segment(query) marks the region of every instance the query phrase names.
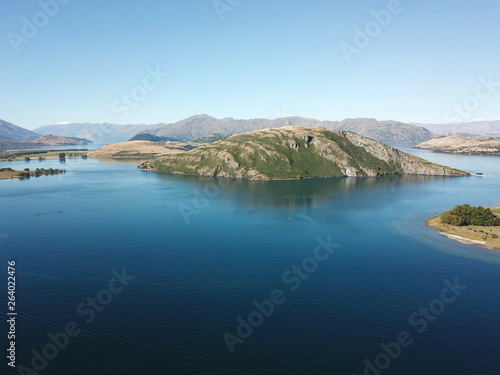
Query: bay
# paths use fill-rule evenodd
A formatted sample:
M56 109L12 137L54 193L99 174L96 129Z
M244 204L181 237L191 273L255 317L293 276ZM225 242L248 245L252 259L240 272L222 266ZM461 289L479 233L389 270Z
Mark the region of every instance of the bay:
M67 322L75 322L82 333L70 339L40 373L53 374L327 374L373 374L375 370L366 370L367 363L387 365L382 374L498 374L500 254L490 250L457 243L424 226L424 221L457 204L499 205L499 159L494 157L437 154L419 150L405 150L428 160L475 173L482 172L484 177L451 178L416 176L391 176L375 179L350 178L268 182L229 180L158 174L137 170L134 163L68 159L64 164L67 174L19 180L0 181L0 265L6 272L8 260L16 259L17 363L32 368L33 350L40 352L52 342L48 335L63 331ZM238 317L247 322L250 314L277 289L285 300L271 311L237 343L228 346L223 337L225 333L238 337ZM468 286L420 331L421 324L410 323L410 317L440 297L448 282ZM381 344L393 343L403 331L408 333L411 343L384 364ZM0 163L0 167L61 168L59 160ZM110 282L119 272L135 278L118 293L109 292ZM325 242L333 244L328 259L313 262L316 248ZM88 306L97 297L109 304L97 303L98 309ZM293 274L294 266L302 268L302 277ZM5 316L7 305L3 303L0 312Z

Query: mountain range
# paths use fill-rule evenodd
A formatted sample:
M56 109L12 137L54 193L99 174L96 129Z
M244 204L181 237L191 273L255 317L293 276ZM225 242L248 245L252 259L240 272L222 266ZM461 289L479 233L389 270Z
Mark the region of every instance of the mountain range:
M500 119L485 120L469 122L442 124L416 124L414 125L424 126L431 131L436 134L444 135L451 134L470 136L478 135L483 136L487 136L500 137Z
M40 137L41 135L34 132L13 124L2 120L0 120L0 139L4 139L8 140L17 141L34 140Z
M42 136L34 140L29 140L17 141L0 138L0 149L15 149L31 147L36 146L50 146L73 145L83 145L87 144L86 140L77 138L73 139L59 136L46 135L48 136Z
M433 134L423 127L395 121L379 121L367 118L347 119L340 121L323 121L300 117L287 117L275 119L253 119L247 120L228 118L218 119L205 115L197 115L172 124L166 125L154 130L142 131L156 136L176 138L183 141L187 141L215 133L224 133L239 134L250 131L263 129L278 128L286 126L319 127L332 130L349 130L385 143L394 144L413 144L433 138Z
M216 133L238 134L250 131L288 126L321 127L328 129L347 130L356 132L384 143L395 144L415 144L433 138L433 134L424 127L396 121L378 121L374 119L366 118L348 119L341 121L323 121L300 117L289 117L274 119L248 119L250 120L227 118L218 119L207 115L197 115L177 122L168 124L142 125L86 124L48 125L35 129L36 133L85 138L97 143L115 143L139 139L145 140L164 139L187 141Z
M148 130L152 130L164 125L165 124L147 125L121 125L106 123L69 123L71 124L59 125L48 125L39 127L34 130L38 133L44 135L51 134L66 137L75 137L87 139L95 143L104 144L117 143L127 141L142 131Z
M345 119L341 121L322 121L314 119L299 117L288 117L273 119L243 119L225 118L219 119L206 115L197 115L172 123L118 125L109 123L73 123L62 125L46 125L31 131L20 127L8 122L0 120L0 138L18 141L36 139L43 135L55 135L69 138L74 137L86 139L99 144L104 144L124 142L132 139L137 140L166 141L190 141L196 138L209 136L215 133L238 134L250 131L288 126L321 127L332 130L349 130L374 139L387 144L414 145L433 138L437 134L450 134L500 136L500 120L489 120L466 123L442 124L413 124L396 121L380 121L370 118Z

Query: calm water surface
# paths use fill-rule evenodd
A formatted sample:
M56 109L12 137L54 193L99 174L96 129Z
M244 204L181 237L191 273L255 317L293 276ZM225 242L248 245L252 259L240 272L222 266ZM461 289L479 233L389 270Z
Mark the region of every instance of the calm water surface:
M429 160L473 172L483 172L486 177L454 178L399 176L376 179L332 179L268 182L223 180L155 174L137 170L136 164L70 159L63 165L68 174L19 180L0 181L0 257L5 297L7 286L5 274L8 260L17 260L17 283L16 364L32 368L33 353L44 353L55 358L34 364L44 367L39 374L190 374L378 374L500 374L500 253L451 241L424 226L424 220L458 204L500 205L500 158L447 155L412 150L416 154ZM51 351L49 334L61 333L69 321L77 324L81 334L62 343L57 353ZM251 313L257 309L253 302L268 300L272 291L281 290L281 303L265 316ZM467 286L451 303L437 302L447 281ZM0 163L0 167L61 168L58 160ZM406 346L386 356L380 344L391 344L406 332ZM319 239L335 244L329 251L321 250L322 262L313 258ZM110 281L123 271L134 279L122 288ZM237 328L242 320L248 321L250 314L256 327ZM1 373L19 373L9 367L4 354ZM232 355L222 334L235 339ZM414 317L434 302L427 318ZM6 353L5 322L2 326L2 351ZM1 303L0 311L5 321L6 303ZM383 371L367 365L377 363Z

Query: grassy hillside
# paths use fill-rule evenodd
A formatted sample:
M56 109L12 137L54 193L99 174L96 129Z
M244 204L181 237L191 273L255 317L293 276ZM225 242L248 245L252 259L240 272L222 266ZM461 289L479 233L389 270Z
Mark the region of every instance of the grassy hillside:
M140 168L163 172L185 174L256 179L293 179L302 178L356 176L361 177L400 173L418 174L420 166L422 174L445 175L466 175L466 173L430 163L399 151L375 141L348 131L329 131L322 128L285 127L277 129L261 130L232 136L224 140L184 153L164 157L143 164ZM406 163L403 168L402 161Z

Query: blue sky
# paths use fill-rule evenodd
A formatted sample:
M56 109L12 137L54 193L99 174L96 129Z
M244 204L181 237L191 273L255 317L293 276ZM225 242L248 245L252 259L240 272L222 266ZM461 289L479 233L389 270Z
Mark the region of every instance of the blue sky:
M500 117L500 21L500 2L493 0L463 1L397 0L370 1L296 0L281 1L259 0L131 0L127 1L63 0L20 1L2 0L0 4L0 76L2 87L0 94L0 118L27 128L63 122L155 123L176 121L192 115L204 113L217 117L253 118L258 117L272 118L293 115L329 120L339 120L350 117L372 117L382 120L392 119L409 122L435 123Z

